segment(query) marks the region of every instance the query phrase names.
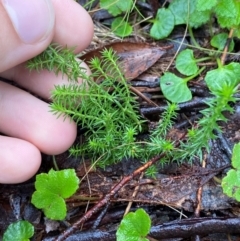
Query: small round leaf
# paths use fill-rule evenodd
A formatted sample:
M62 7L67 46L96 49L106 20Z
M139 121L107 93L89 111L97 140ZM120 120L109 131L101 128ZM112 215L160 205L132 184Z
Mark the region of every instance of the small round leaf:
M227 176L225 176L222 180L222 184L223 192L230 197L231 197L235 198L239 203L240 201L240 170L236 170L230 169L232 170L228 171Z
M226 44L228 38L228 34L226 33L222 33L215 35L211 40L211 46L215 47L216 48L221 51L223 50ZM232 39L231 42L229 46L229 51L231 52L233 50L234 46L234 42Z
M27 221L17 221L17 222L10 224L7 229L4 233L3 237L3 241L28 241L33 236L34 232L34 228L32 224Z
M190 90L189 89L185 80L181 78L180 78L175 75L171 73L167 72L161 77L160 82L161 89L165 97L172 102L177 103L185 102L190 100L192 99L192 95Z
M151 221L149 215L142 209L138 209L135 213L131 212L126 215L122 220L116 234L117 238L117 241L148 241L148 239L144 237L149 233L151 225Z
M233 149L232 160L232 166L237 169L240 169L240 143L236 144L235 144Z
M183 74L188 76L196 74L199 68L198 67L196 63L196 59L195 58L192 50L188 49L181 51L178 55L176 59L176 67L179 72Z
M130 35L132 32L132 26L121 17L117 17L119 18L115 18L115 19L112 23L111 28L116 35L121 37L125 37Z
M172 13L169 9L162 8L158 10L156 18L150 32L151 37L155 38L156 39L162 39L168 36L172 31L174 27L174 17Z

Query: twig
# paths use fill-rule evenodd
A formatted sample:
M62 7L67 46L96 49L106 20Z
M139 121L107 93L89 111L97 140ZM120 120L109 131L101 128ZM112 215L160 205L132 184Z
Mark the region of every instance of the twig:
M231 28L229 34L224 48L223 53L221 57L221 63L224 65L227 54L229 47L229 46L231 42L234 30L235 29Z
M154 226L151 228L149 236L158 240L160 239L181 238L188 238L195 234L203 235L204 236L215 233L229 233L240 234L240 218L194 218L192 219L183 220L176 222L171 222L160 225ZM65 241L71 241L75 240L82 241L116 241L116 230L108 231L110 232L99 230L88 231L82 231L72 235L65 239ZM42 241L53 241L53 238L48 237Z
M123 186L135 177L144 171L159 160L165 156L165 152L161 154L156 156L150 160L145 164L136 170L131 174L130 175L125 177L118 183L114 186L112 188L110 192L101 200L87 212L69 228L67 229L54 240L57 241L62 241L66 240L66 238L77 230L78 230L81 225L93 216L93 214L97 213L101 208L109 202L110 198L116 194Z
M126 208L124 215L125 216L129 211L130 210L133 203L133 201L129 201L129 202ZM139 190L140 186L141 185L137 185L134 190L133 195L132 193L132 198L133 200L136 196ZM141 175L139 178L138 183L140 182L140 181L143 177L143 173L144 175L143 171Z

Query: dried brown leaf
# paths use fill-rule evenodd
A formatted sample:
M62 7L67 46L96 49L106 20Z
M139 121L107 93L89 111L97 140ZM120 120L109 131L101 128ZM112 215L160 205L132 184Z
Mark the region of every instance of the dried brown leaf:
M151 67L158 59L166 53L166 49L171 48L168 46L164 47L154 46L144 43L120 42L116 42L102 47L94 50L86 54L81 57L87 64L90 60L95 57L101 58L101 53L104 49L108 49L112 48L115 51L119 58L119 62L121 63L122 70L126 79L131 80L137 78L141 74Z

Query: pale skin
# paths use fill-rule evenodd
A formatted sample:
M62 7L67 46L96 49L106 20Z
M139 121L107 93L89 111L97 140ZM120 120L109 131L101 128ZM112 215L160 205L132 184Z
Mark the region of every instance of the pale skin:
M41 152L50 155L56 155L64 152L71 146L76 137L76 124L67 119L64 122L62 117L58 119L53 114L49 112L50 108L48 104L31 94L32 93L45 99L50 99L50 92L55 85L68 83L67 78L63 78L47 71L38 72L29 72L25 67L25 62L43 51L52 42L58 43L63 46L76 47L75 51L78 53L85 49L91 41L93 34L93 23L88 13L73 0L66 0L62 1L58 0L0 0L0 23L1 27L0 44L0 76L7 79L14 81L29 92L6 83L0 80L0 132L5 135L0 135L0 183L18 183L26 181L36 173L41 163ZM35 2L37 10L41 8L39 18L45 14L43 19L38 19L38 15L34 13L32 18L24 24L15 24L8 12L12 5L8 8L9 1L15 8L19 1L23 4L25 17L27 14L26 6L31 2ZM29 6L29 17L33 8ZM39 28L35 30L34 20ZM48 12L52 17L46 18ZM80 85L82 80L78 80Z

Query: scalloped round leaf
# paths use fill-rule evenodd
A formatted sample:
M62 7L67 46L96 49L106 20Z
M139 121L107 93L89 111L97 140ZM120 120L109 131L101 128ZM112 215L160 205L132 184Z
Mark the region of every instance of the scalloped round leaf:
M31 202L36 208L41 209L45 208L49 206L50 206L53 201L54 200L59 198L59 195L55 194L50 191L46 189L46 190L35 191L32 196L31 201Z
M178 55L176 59L176 67L179 72L183 74L188 76L196 74L199 68L198 67L196 63L196 59L195 58L192 50L188 49L181 51Z
M236 144L235 144L233 148L232 159L232 166L237 169L240 169L240 143Z
M227 176L225 176L222 180L222 184L223 192L230 197L231 197L235 198L239 203L240 201L240 170L234 170L232 169L227 172Z
M211 10L215 5L216 7L216 5L218 1L216 0L197 0L197 10L200 11Z
M20 220L9 225L7 229L4 233L3 237L3 241L28 241L34 234L34 228L32 224L27 221Z
M172 102L177 103L185 102L191 100L192 98L192 94L188 87L186 82L184 79L180 78L175 75L171 73L167 72L161 77L160 82L160 86L163 93L166 98Z
M41 191L41 190L45 191L46 189L54 194L57 194L64 198L67 198L71 196L75 193L79 186L79 180L74 169L66 169L58 171L51 169L48 174L44 173L37 175L35 185L35 187L37 191Z
M175 1L171 1L171 2L168 9L171 11L174 17L174 21L175 25L185 24L189 21L188 16L191 16L192 12L196 9L196 1L198 0L190 0L192 1L186 0L173 0ZM189 9L188 7L189 4Z
M221 16L227 19L228 17L231 18L235 15L236 15L237 11L237 9L235 7L234 0L220 0L222 1L218 1L218 3L215 7L214 10L218 16Z
M122 220L116 234L117 240L118 241L148 241L148 239L144 237L149 233L151 225L151 220L148 214L142 209L138 209L137 211L133 213L133 212L128 213Z
M188 23L190 24L188 25L194 28L197 28L206 23L210 20L211 14L211 10L199 11L196 9L191 13Z
M113 3L112 0L100 0L100 7L107 10L108 12L114 16L116 16L124 12L127 12L131 10L133 3L133 1L131 0L123 0L125 1L119 0L115 0L113 5Z
M174 16L175 20L175 25L185 24L187 23L192 27L196 28L207 22L210 18L211 11L210 9L206 9L203 11L197 8L197 0L190 0L192 1L186 0L175 0L171 2L169 6L169 10L171 10Z
M60 197L56 198L55 198L50 205L44 208L43 207L43 211L46 217L53 220L64 220L66 216L67 212L66 204L64 199Z
M132 26L121 17L118 17L117 19L116 17L112 23L111 28L115 35L116 34L117 36L124 37L129 36L132 32Z
M174 27L174 17L172 13L169 9L161 8L160 8L157 13L157 15L152 27L150 30L150 36L156 39L162 39L167 37L172 31Z
M207 82L208 87L213 93L217 91L222 90L222 87L227 85L228 86L235 86L238 82L239 84L240 65L239 63L235 63L233 62L229 64L213 70L207 72L207 74L205 78L206 84Z
M216 48L221 51L224 49L226 43L228 38L228 34L226 33L219 33L221 34L214 35L214 36L211 40L211 42L210 40L211 46L212 46ZM233 50L234 46L234 42L232 39L231 42L229 46L229 50L227 51L231 52Z

